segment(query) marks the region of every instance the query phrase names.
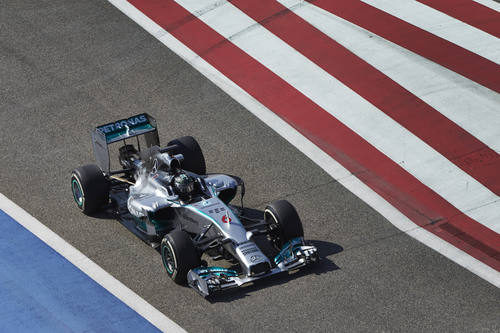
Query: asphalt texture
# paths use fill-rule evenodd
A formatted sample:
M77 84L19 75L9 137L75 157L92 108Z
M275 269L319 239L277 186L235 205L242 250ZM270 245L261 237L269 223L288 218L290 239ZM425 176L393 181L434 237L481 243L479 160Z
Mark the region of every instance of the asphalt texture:
M402 233L375 211L340 185L300 152L140 27L104 0L0 0L0 191L188 331L441 331L500 331L500 290L429 248ZM295 205L303 221L306 237L319 248L322 260L316 267L285 276L278 277L241 289L228 292L209 302L188 288L175 285L164 272L158 252L146 245L115 220L88 217L79 212L72 198L69 179L73 168L93 161L90 132L93 126L147 111L158 119L162 143L183 135L192 135L198 139L205 153L209 172L225 172L241 176L246 181L246 203L250 208L263 209L268 202L284 197Z

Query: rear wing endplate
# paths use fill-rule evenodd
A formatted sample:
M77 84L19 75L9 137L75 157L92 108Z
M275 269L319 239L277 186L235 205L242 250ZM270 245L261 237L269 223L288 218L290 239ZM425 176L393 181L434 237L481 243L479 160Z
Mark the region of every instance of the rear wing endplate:
M144 134L146 147L150 147L154 145L159 146L159 139L156 120L151 116L146 113L144 113L113 122L98 126L92 131L92 139L95 158L98 165L104 172L109 173L110 171L110 162L108 146L109 144L134 137Z

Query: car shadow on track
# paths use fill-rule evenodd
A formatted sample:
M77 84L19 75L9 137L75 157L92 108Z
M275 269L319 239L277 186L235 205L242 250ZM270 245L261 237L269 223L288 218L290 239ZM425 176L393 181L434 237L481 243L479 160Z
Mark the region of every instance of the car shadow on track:
M92 218L106 220L112 220L116 219L116 215L111 209L105 208L107 209L91 214L87 215Z
M206 299L211 303L229 302L250 296L252 292L278 285L283 285L286 289L286 284L292 280L312 274L319 275L342 269L327 257L339 253L343 251L343 247L338 244L317 240L308 240L311 244L317 247L320 257L320 261L317 263L294 272L278 274L261 280L256 281L252 284L239 288L231 289L212 295Z

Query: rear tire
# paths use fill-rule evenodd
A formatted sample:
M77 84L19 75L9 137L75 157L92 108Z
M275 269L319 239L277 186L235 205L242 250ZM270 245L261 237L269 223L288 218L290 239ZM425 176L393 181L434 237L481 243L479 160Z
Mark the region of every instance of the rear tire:
M161 243L161 251L162 261L168 275L176 284L185 285L187 282L187 275L190 270L201 265L201 260L189 236L186 232L177 229L165 235Z
M285 200L277 200L268 205L265 209L264 214L265 221L267 222L269 229L269 237L274 246L279 250L283 247L284 244L292 239L299 237L303 237L304 235L302 223L293 205Z
M109 184L100 168L96 165L91 164L89 165L85 165L74 170L73 170L71 178L71 186L74 199L78 207L86 214L93 214L109 202Z
M183 154L184 159L181 163L182 169L190 171L196 174L202 175L206 175L206 165L203 153L197 141L193 137L189 136L185 136L173 140L168 143L168 146L177 145L177 148L173 152L173 154Z

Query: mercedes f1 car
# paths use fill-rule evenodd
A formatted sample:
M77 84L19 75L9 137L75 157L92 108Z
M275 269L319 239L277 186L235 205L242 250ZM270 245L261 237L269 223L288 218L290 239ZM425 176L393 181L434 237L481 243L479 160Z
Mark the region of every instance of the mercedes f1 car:
M75 168L71 176L71 186L74 199L78 207L86 214L93 215L102 210L112 211L119 221L144 241L158 249L168 276L179 284L187 284L205 297L219 291L238 286L279 273L299 269L319 259L317 248L304 241L302 223L295 209L289 202L282 200L274 201L266 207L262 218L255 219L246 216L243 209L244 183L239 177L223 174L207 174L204 156L198 142L188 135L171 141L165 147L161 148L155 119L146 113L96 127L91 133L96 163ZM276 250L272 255L265 255L254 240L256 235L264 235ZM113 143L121 143L117 153L120 166L119 170L111 171L109 146ZM210 266L201 258L204 254L213 259L226 259L235 263L231 268ZM241 207L230 204L240 189Z

